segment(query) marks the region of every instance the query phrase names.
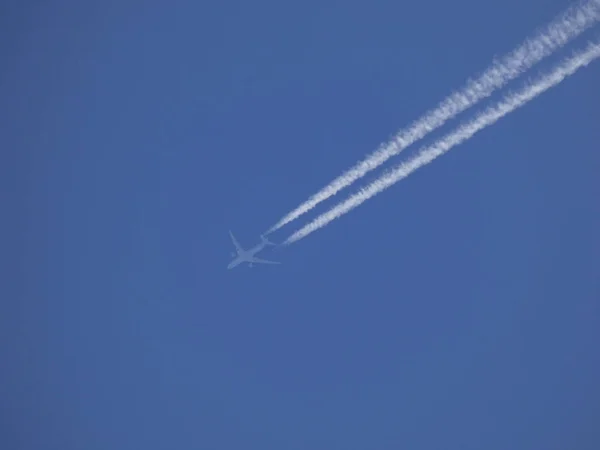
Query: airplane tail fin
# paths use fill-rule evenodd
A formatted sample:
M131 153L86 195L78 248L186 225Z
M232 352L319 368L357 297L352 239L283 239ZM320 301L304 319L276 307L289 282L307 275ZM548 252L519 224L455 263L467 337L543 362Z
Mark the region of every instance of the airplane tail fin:
M264 244L275 246L276 244L272 242L267 238L263 235L261 235L261 239Z

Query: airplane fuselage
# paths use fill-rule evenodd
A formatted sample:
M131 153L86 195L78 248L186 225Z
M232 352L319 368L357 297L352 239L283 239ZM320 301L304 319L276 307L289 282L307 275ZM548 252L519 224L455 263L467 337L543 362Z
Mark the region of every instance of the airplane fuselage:
M256 254L262 250L268 245L272 246L277 245L270 241L263 235L260 236L261 242L250 249L246 250L239 244L230 229L229 232L231 239L236 251L233 255L234 259L228 264L227 268L231 269L244 262L247 262L251 268L255 263L262 264L280 264L279 262L271 261L257 257Z
M262 243L250 249L245 251L239 252L237 256L231 261L227 267L229 269L231 269L242 263L246 262L250 263L255 254L265 248L266 244Z

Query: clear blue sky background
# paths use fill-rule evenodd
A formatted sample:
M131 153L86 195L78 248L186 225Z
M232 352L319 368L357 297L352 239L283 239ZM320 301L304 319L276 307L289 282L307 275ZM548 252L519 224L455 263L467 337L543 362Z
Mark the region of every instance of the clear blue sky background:
M600 448L600 235L600 152L600 61L595 63L350 214L287 249L263 254L284 264L225 270L232 250L228 229L247 247L284 214L472 77L570 5L569 0L447 1L143 1L96 2L74 1L4 2L0 8L0 124L2 223L2 268L0 404L0 447L7 450L204 449L422 449L551 450ZM597 34L599 26L538 68L544 69ZM310 214L272 236L279 242L311 218Z

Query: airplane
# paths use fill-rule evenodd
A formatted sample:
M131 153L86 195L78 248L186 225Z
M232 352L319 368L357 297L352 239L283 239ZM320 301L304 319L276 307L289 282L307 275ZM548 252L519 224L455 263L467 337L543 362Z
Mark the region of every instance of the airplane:
M278 262L270 261L254 257L254 255L269 245L277 245L270 241L265 237L261 235L261 243L248 250L244 250L233 235L231 231L228 232L237 251L231 254L234 258L227 267L227 269L231 269L236 266L247 261L249 267L253 267L253 263L274 264L281 264Z

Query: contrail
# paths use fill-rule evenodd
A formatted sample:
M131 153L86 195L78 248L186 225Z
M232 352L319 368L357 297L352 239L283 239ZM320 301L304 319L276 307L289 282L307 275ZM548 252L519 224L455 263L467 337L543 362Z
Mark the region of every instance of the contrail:
M562 47L585 31L600 19L600 0L587 0L569 8L534 37L527 40L512 52L505 56L499 61L495 60L493 64L475 80L469 79L463 89L454 93L441 102L435 109L431 110L408 127L398 132L392 140L380 146L376 151L334 180L280 220L265 233L268 234L273 232L314 208L318 204L334 195L406 148L457 115L493 93L497 89L509 82L558 49Z
M402 163L361 190L336 206L290 236L284 243L288 245L301 239L347 213L372 197L378 194L457 145L472 137L473 135L541 94L581 68L587 65L600 56L600 40L596 43L590 44L586 50L575 54L575 56L565 60L550 73L541 77L535 83L527 83L524 88L515 93L509 94L500 102L486 109L474 119L462 125L453 132L440 139L432 145L424 148L414 157Z

